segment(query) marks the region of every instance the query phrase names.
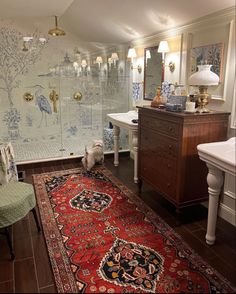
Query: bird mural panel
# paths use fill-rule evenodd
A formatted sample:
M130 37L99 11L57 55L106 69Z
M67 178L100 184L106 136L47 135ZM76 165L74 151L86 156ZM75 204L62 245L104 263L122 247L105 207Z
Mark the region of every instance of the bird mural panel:
M36 85L32 87L35 88L36 88L35 94L36 100L36 102L40 111L41 111L42 117L41 115L41 120L38 127L41 127L44 121L46 127L47 125L48 127L47 123L47 116L52 114L52 111L50 103L49 103L47 98L42 94L42 89L43 91L44 87L40 85Z

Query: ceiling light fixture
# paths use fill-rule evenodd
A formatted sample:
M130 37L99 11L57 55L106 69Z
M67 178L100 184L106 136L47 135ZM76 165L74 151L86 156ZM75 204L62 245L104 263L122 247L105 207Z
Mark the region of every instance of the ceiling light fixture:
M56 36L64 36L66 34L62 29L58 28L58 23L57 16L55 16L55 28L49 30L48 33L49 35Z

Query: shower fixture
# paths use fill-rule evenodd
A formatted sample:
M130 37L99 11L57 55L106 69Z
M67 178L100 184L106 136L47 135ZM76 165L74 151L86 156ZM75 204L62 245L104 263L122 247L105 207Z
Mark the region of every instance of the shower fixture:
M61 30L63 29L58 28L58 20L56 15L55 17L55 28L49 30L48 33L49 35L56 36L64 36L66 34L65 31Z

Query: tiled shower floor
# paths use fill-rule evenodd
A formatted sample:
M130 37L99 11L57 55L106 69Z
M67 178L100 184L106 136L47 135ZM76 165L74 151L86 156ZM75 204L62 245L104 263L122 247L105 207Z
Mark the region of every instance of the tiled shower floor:
M12 143L15 155L16 162L35 161L46 159L50 159L74 156L80 156L84 154L84 148L85 148L83 144L76 144L76 142L67 140L69 141L64 142L62 147L61 142L54 141L49 143L45 142L29 143L20 144L22 143Z
M85 150L85 146L90 146L91 142L87 143L88 142L82 143L80 141L80 144L73 141L68 141L63 142L63 147L61 143L56 141L48 143L44 142L30 143L12 143L14 151L15 157L15 161L18 163L23 163L41 161L45 161L65 158L72 157L76 157L83 156ZM121 147L122 151L128 151L127 142L123 143ZM105 151L105 153L109 153L113 151L113 148Z
M104 145L104 149L105 153L113 151L113 137L110 132L104 131L103 136L97 132L97 134L94 133L96 132L90 133L88 129L85 135L84 133L82 136L74 138L64 138L62 141L61 138L57 138L49 140L40 140L28 142L24 142L20 141L16 142L12 141L12 143L15 155L15 161L18 163L25 163L39 161L45 161L73 157L83 156L85 150L85 146L90 147L93 141L92 137L93 138L99 138L103 137ZM128 150L128 132L122 129L120 135L120 147L123 151Z

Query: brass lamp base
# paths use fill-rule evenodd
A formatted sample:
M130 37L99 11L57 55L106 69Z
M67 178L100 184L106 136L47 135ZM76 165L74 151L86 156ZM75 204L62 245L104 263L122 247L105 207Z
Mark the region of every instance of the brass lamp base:
M209 102L210 96L207 92L207 86L199 86L199 93L197 102L198 108L197 106L196 112L201 113L206 113L210 112L210 110L206 108L206 106Z

